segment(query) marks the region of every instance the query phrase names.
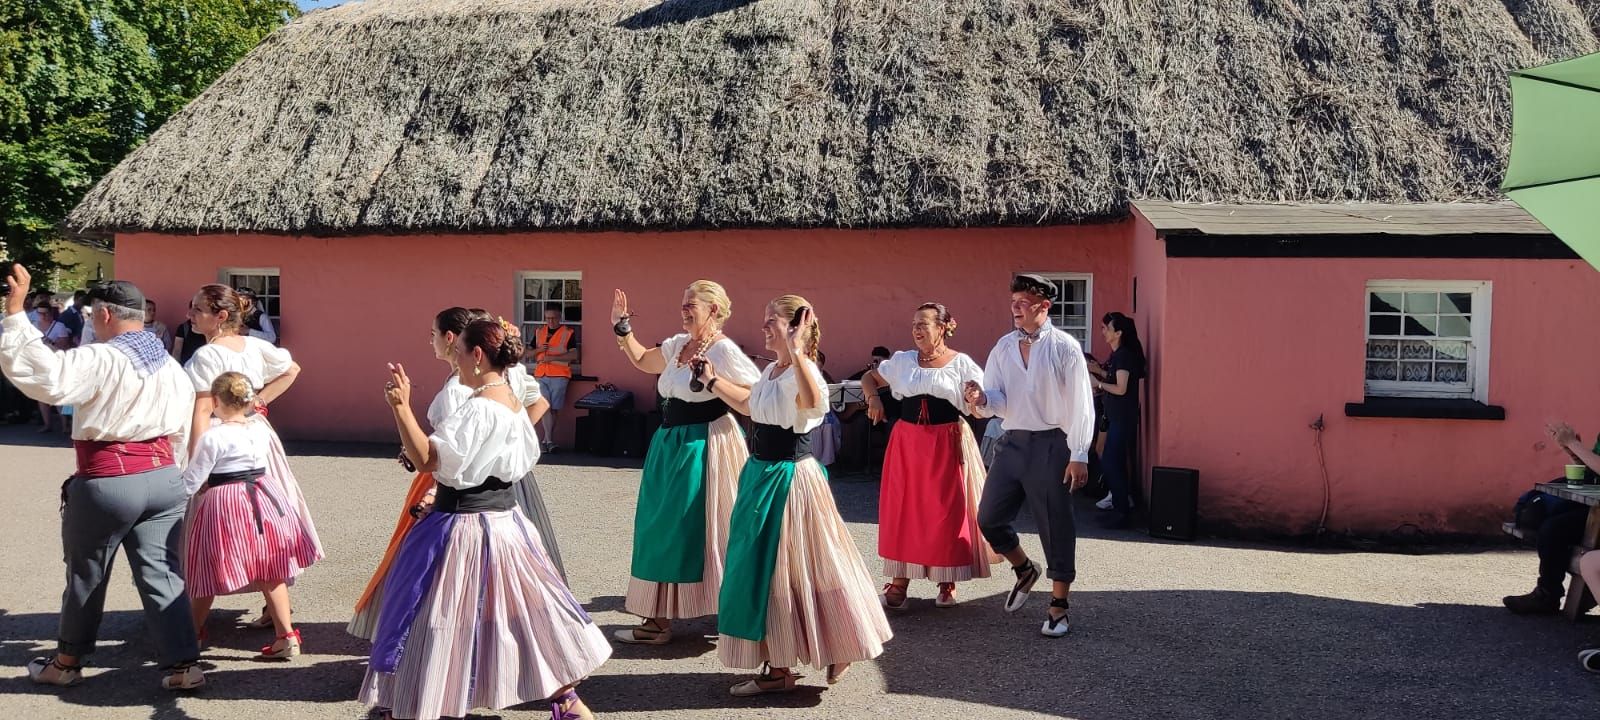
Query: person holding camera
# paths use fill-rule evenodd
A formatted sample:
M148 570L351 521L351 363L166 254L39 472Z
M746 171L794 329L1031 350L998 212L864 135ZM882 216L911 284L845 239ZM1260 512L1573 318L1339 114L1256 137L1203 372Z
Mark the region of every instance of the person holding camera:
M1025 502L1037 524L1047 563L1045 572L1052 581L1052 599L1040 633L1054 639L1068 634L1069 589L1075 578L1076 529L1071 493L1087 483L1087 461L1095 426L1089 375L1083 351L1076 338L1051 324L1049 312L1058 291L1056 284L1037 275L1018 275L1012 281L1010 306L1016 330L1001 338L988 357L983 382L966 382L965 400L979 411L1003 418L1004 432L987 478L979 512L979 524L992 547L1012 563L1016 581L1006 598L1005 611L1014 612L1022 607L1041 573L1022 548L1012 523Z
M828 409L826 383L815 361L820 345L820 327L804 297L787 295L774 299L766 308L763 330L767 348L778 357L749 388L722 380L714 360L704 364L699 377L722 402L753 419L752 452L740 473L728 536L727 569L718 602L719 659L729 668L765 668L756 676L730 688L731 695L742 697L793 690L799 677L791 668L805 663L826 671L829 685L839 681L852 663L876 658L893 635L876 595L874 581L839 514L824 470L811 453L809 433L821 424Z
M616 639L629 644L661 645L672 640L672 620L717 614L729 520L739 473L749 455L745 439L726 402L695 376L700 366L710 360L724 371L718 383L748 388L760 373L739 347L721 332L731 313L731 302L721 284L699 279L684 291L680 313L682 331L653 348L645 348L633 335L626 293L616 290L612 315L619 346L636 369L658 376L657 389L663 399L662 424L653 437L646 454L635 517L631 567L624 609L645 619L640 626L615 632Z
M185 457L194 392L182 369L167 355L157 339L143 329L143 295L135 285L122 281L95 284L87 295L87 319L105 342L64 351L49 348L25 315L31 277L24 267L12 265L6 278L5 318L0 323L0 370L21 391L38 402L75 405L73 436L78 468L62 486L62 545L67 574L55 654L29 662L28 675L34 683L67 687L82 682L82 659L94 652L115 552L119 546L126 553L164 673L160 686L170 690L190 690L205 685L195 628L191 619L177 542L187 500L180 477L179 459Z

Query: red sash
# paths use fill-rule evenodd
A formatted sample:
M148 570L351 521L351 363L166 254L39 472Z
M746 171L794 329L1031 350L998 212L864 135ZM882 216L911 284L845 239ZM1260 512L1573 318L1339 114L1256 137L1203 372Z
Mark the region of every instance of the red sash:
M77 476L89 478L113 477L146 472L176 464L172 446L168 438L162 437L154 440L142 441L99 441L73 440L77 458Z

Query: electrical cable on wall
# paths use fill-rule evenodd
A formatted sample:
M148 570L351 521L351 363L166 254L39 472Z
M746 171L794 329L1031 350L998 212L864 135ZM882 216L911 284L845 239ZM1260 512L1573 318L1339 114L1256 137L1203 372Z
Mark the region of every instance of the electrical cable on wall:
M1326 523L1328 518L1331 495L1331 484L1322 441L1322 434L1325 429L1324 416L1320 414L1317 420L1309 426L1315 432L1314 439L1314 444L1321 473L1323 485L1322 506L1316 532L1319 537L1326 531Z

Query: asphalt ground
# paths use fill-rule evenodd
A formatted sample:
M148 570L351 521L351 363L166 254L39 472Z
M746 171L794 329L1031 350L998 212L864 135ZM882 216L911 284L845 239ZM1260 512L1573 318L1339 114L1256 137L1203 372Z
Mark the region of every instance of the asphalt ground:
M1010 573L962 585L959 608L935 609L931 584L914 583L910 608L890 615L896 636L878 660L856 666L842 683L831 687L813 670L792 695L732 699L726 689L745 676L718 664L711 619L679 623L679 641L661 649L617 645L614 657L579 689L598 716L645 718L1137 718L1592 718L1600 704L1600 678L1577 667L1576 651L1600 644L1600 623L1510 616L1498 599L1532 588L1535 560L1531 551L1506 547L1445 548L1425 554L1371 553L1216 541L1158 542L1137 531L1101 531L1088 520L1094 509L1080 506L1079 579L1073 591L1072 634L1057 641L1037 635L1045 603L1038 598L1014 616L1000 610ZM57 490L74 463L66 441L19 426L0 428L0 479L7 519L0 526L0 702L6 720L57 718L305 718L350 720L367 716L355 698L369 648L342 629L391 532L409 477L393 460L394 446L291 446L291 461L313 510L329 557L302 576L292 593L307 653L294 661L269 663L250 659L271 634L239 627L261 603L250 595L218 599L206 664L210 685L194 695L178 696L157 689L159 676L124 557L118 560L96 653L82 685L64 690L34 686L26 679L25 662L53 650L62 573ZM554 455L538 471L576 594L608 632L635 622L622 611L638 473L637 465L597 465L569 455ZM834 494L870 566L875 570L877 484L840 478ZM545 718L549 711L536 704L474 714L472 718ZM1039 558L1037 537L1028 534L1024 545Z

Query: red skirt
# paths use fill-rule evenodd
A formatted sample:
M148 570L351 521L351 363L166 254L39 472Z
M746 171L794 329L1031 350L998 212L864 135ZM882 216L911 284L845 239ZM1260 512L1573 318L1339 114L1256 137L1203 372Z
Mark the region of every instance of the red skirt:
M973 514L976 508L969 508L965 459L962 444L962 421L934 426L901 421L894 426L885 458L880 493L879 555L888 560L932 567L957 567L971 564L983 539L977 535Z

